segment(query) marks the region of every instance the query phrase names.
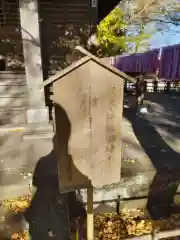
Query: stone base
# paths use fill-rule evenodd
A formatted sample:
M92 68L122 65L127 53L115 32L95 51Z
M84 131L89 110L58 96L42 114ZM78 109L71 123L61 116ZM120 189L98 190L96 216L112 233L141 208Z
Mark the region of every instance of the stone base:
M44 107L46 108L29 109L27 111L27 122L30 123L45 123L49 122L49 112L48 107Z

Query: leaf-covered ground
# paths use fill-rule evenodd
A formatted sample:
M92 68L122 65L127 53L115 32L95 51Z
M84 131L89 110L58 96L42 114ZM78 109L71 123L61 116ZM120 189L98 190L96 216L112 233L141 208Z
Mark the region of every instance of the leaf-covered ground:
M112 239L117 240L122 239L128 237L138 236L150 233L155 229L158 231L168 229L172 229L177 227L180 221L180 215L175 215L169 220L163 220L154 222L149 219L148 218L145 211L142 209L134 209L128 210L123 208L118 216L116 213L105 213L102 215L95 215L94 220L95 240L101 240ZM12 213L18 214L19 213L23 213L26 208L28 207L31 200L31 194L24 196L14 199L5 200L2 202L2 206L7 214ZM11 240L29 240L29 234L27 230L19 232L15 232L11 234Z

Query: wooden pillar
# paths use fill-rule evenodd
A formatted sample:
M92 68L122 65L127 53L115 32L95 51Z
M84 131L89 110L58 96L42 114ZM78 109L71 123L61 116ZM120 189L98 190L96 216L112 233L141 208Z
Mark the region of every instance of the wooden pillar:
M93 240L94 238L94 227L93 212L93 187L89 187L87 190L87 240Z
M20 14L21 29L24 55L24 60L26 75L28 90L28 94L29 100L28 98L29 107L27 111L27 121L30 123L47 122L49 119L48 110L45 105L45 100L44 91L39 91L39 85L43 82L42 61L41 51L40 36L39 28L38 7L38 0L19 0Z
M98 21L98 0L91 0L91 25L96 25Z
M91 0L91 22L90 20L91 30L92 34L91 35L88 39L87 44L88 42L88 45L92 47L93 46L99 45L98 40L97 42L96 30L98 19L98 0ZM92 49L91 50L92 52Z

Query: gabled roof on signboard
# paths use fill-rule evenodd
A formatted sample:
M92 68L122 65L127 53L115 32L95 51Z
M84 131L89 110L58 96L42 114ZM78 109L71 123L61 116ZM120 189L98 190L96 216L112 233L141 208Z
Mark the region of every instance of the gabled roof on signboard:
M40 88L42 88L50 84L51 84L72 71L81 66L87 62L91 60L95 62L101 66L107 69L113 73L131 82L135 82L135 80L134 79L123 72L117 69L110 65L106 64L101 60L83 48L79 46L75 48L85 54L85 57L84 57L76 62L67 67L56 74L50 77L40 85Z

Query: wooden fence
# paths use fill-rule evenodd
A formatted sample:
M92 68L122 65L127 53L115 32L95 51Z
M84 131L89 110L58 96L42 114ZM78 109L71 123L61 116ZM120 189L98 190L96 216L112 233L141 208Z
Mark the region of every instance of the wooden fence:
M146 91L149 92L155 92L171 94L174 93L178 93L180 90L180 82L173 82L161 80L157 81L154 81L150 79L146 81ZM130 92L135 91L135 84L129 83L130 82L125 82L125 91L126 93Z

